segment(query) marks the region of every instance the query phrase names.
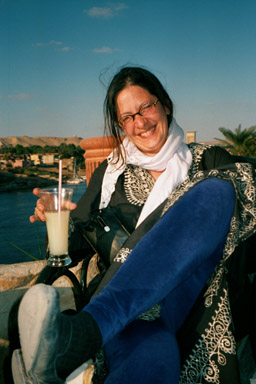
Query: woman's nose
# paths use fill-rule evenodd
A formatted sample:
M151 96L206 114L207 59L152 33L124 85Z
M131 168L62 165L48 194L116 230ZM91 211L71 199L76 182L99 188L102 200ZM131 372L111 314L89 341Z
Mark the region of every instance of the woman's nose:
M134 126L137 128L144 128L144 127L146 123L146 118L144 116L137 114L134 118Z

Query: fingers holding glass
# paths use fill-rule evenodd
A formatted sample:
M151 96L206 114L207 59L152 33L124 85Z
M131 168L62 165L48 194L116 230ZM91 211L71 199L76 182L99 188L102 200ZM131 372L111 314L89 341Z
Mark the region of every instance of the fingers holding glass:
M30 216L30 222L33 223L37 221L41 221L44 222L46 221L45 210L45 206L42 202L40 198L39 200L37 200L36 206L34 212L34 214Z

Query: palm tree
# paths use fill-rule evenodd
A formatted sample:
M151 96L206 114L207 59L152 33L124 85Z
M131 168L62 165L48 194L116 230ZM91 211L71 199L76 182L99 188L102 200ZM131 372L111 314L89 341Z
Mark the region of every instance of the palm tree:
M224 136L227 140L215 138L219 141L219 144L223 146L227 149L233 154L238 155L251 156L256 157L256 125L249 128L241 129L241 123L234 131L234 132L229 129L222 127L219 128L219 130Z

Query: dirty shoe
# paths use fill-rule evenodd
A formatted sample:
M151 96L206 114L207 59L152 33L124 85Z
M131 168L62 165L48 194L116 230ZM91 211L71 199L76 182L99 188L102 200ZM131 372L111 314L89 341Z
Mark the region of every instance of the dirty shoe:
M59 295L56 289L51 286L42 284L38 284L29 289L24 296L19 307L18 319L20 339L23 360L27 374L31 378L33 383L64 383L58 376L56 370L56 357L59 353L63 353L67 347L71 330L71 326L67 318L62 315L63 319L60 321L61 316L60 311ZM60 338L60 333L65 334L65 337Z

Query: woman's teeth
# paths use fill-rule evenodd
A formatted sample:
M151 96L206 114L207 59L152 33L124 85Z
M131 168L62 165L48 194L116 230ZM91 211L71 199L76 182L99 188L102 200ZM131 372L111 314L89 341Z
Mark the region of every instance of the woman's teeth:
M154 127L149 130L145 132L140 134L140 136L146 137L150 135L151 131L152 133L155 128L156 127Z

